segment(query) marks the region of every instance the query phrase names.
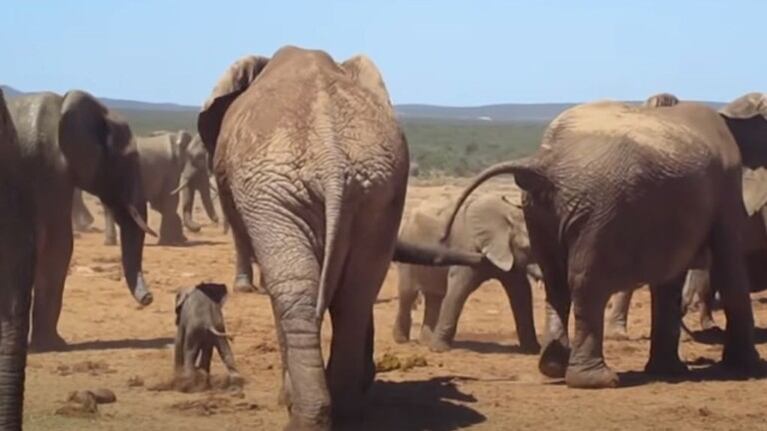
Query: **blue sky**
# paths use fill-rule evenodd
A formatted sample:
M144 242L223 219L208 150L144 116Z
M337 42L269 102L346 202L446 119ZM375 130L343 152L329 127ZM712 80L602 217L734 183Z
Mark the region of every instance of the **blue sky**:
M577 102L601 98L640 99L659 91L672 91L682 98L728 101L748 91L767 91L767 1L659 0L637 1L457 1L399 0L365 1L232 1L220 0L54 1L4 0L0 20L0 82L24 90L51 90L60 92L79 87L100 96L199 105L220 75L234 59L249 53L269 55L285 43L326 50L339 61L361 51L371 57L381 69L394 103L425 103L462 106L509 102Z

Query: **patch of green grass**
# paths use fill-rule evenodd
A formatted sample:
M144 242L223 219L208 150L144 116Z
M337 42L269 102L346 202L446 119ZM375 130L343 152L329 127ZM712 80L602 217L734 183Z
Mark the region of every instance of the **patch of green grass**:
M418 162L421 176L469 176L494 163L527 155L533 152L538 146L546 123L456 121L419 119L401 121L408 140L412 158ZM185 129L195 132L197 112L191 111L169 111L121 110L120 113L128 120L135 135L146 135L155 130L172 130Z

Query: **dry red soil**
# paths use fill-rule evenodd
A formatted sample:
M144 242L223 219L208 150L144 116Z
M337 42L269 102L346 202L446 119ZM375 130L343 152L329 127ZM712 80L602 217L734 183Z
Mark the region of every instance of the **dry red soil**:
M203 430L280 429L288 415L276 402L280 367L271 309L264 295L232 293L224 308L228 331L236 337L233 346L239 367L247 382L242 392L218 391L190 394L151 391L147 388L170 377L172 369L172 343L175 332L173 302L176 290L205 280L232 283L234 256L231 238L210 224L198 234L189 234L190 244L184 247L158 247L151 238L145 248L144 269L156 299L151 306L139 310L121 279L118 247L104 246L101 231L78 234L66 288L60 332L71 345L70 351L29 355L25 413L27 430ZM360 429L402 430L505 429L645 429L650 430L767 429L767 380L730 381L705 370L721 356L721 346L684 340L681 345L681 356L696 371L676 382L654 381L640 373L648 356L650 304L647 290L641 290L635 297L630 320L629 341L606 341L606 362L621 374L623 386L614 390L570 390L559 381L546 379L537 370L537 356L516 353L517 340L511 312L500 285L489 282L470 297L462 317L454 350L439 355L414 342L398 346L392 341L391 330L397 304L397 271L392 266L375 307L377 359L388 353L401 359L424 358L418 367L379 373L366 403L365 419ZM117 403L101 405L97 414L88 418L55 415L71 391L104 387L115 391ZM409 201L440 197L447 187L411 187ZM753 296L757 326L767 328L767 298ZM542 331L543 292L534 291L538 334ZM89 206L98 219L96 229L102 228L99 206L89 199ZM421 309L414 312L413 336L417 338ZM224 374L218 358L214 358L213 375ZM330 336L329 325L324 325L325 354ZM761 355L767 358L767 344L759 344ZM157 226L157 213L152 213L151 224ZM765 331L760 331L759 343L765 342ZM718 323L724 324L724 317L717 312ZM197 211L198 222L205 218ZM687 324L696 326L691 316Z

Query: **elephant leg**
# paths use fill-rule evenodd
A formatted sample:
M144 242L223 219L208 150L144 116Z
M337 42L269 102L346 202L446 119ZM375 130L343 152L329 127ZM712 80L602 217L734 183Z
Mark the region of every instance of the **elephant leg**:
M664 283L651 285L652 317L651 337L650 358L644 370L649 373L664 375L673 375L685 372L687 368L680 359L678 353L681 319L681 295L686 274L685 272Z
M714 320L713 317L712 311L715 299L715 293L711 286L708 275L710 275L705 271L699 271L693 270L690 274L696 274L695 276L699 301L699 321L702 330L715 330L719 329Z
M287 342L285 336L277 311L276 303L272 297L270 302L272 307L273 314L275 322L276 333L280 352L282 373L282 384L278 394L278 405L286 407L289 412L292 406L292 400L291 389L292 385L290 379L287 366Z
M243 380L239 372L236 367L233 353L229 342L226 337L216 337L215 344L214 344L228 372L229 383L232 385L241 386L243 382Z
M174 346L174 369L177 376L183 374L184 364L185 339L186 337L185 328L179 325L175 339Z
M162 216L159 234L158 244L163 245L177 245L186 242L187 240L183 233L182 221L177 211L178 205L178 197L170 197L167 202L162 202L159 207Z
M355 421L361 419L363 396L374 378L373 350L373 305L387 273L398 225L398 217L379 212L380 222L374 222L363 216L359 217L352 230L355 241L347 254L343 273L340 277L342 283L332 300L330 310L333 328L333 336L331 344L331 355L328 362L328 383L333 403L333 418L344 421ZM348 234L340 234L341 237L352 236Z
M569 361L565 375L565 382L569 387L582 388L595 388L616 387L618 383L618 377L605 363L603 355L603 331L605 306L609 298L609 287L605 283L588 276L589 271L577 271L570 277L573 295L573 311L575 323L575 329Z
M104 220L104 236L104 245L117 245L117 234L116 230L114 217L112 213L106 206L102 206L103 208Z
M399 293L398 310L392 332L394 341L398 343L404 343L409 340L412 323L412 309L418 295L418 291L412 278L412 269L410 265L403 264L398 265L399 275L399 280L398 287Z
M532 290L525 271L513 268L510 272L501 277L501 281L508 298L513 315L521 349L525 353L539 353L540 349L536 334L533 313L533 307Z
M61 217L56 213L53 220L43 221L43 227L38 230L38 252L37 265L35 273L32 319L31 350L42 351L60 349L66 346L64 339L58 334L57 327L62 307L63 292L73 248L73 235L70 217ZM71 212L71 208L62 208L66 215Z
M733 216L733 220L728 220L724 217L716 222L712 231L711 240L712 262L710 270L711 285L713 291L719 291L726 318L725 344L723 358L723 364L739 372L748 374L762 371L759 355L755 348L754 339L754 321L750 298L749 285L746 269L742 259L742 253L739 238L739 219ZM743 203L733 203L730 208L740 208ZM739 195L732 199L740 199Z
M201 226L193 220L193 213L195 189L190 183L180 191L181 196L183 220L184 225L190 232L198 232L201 230Z
M447 288L446 294L442 302L437 324L430 345L431 350L437 352L449 351L457 330L457 324L466 301L469 295L478 288L481 283L487 278L473 267L455 266L450 268L448 275Z
M200 369L204 371L209 374L210 373L210 369L212 357L213 344L206 342L202 343L200 354L198 358L198 363L196 368Z
M94 222L94 219L84 202L82 196L82 191L75 187L73 194L72 208L73 226L76 231L86 231L90 225Z
M605 323L606 328L605 335L607 339L620 340L624 340L628 339L627 324L629 310L634 289L628 289L617 293L612 296Z
M235 245L236 256L235 277L233 289L239 292L249 292L266 293L263 286L256 287L253 281L253 260L254 252L249 235L241 216L237 211L230 194L222 187L219 196L225 221L227 220L231 221L232 232Z
M250 214L247 223L254 250L263 272L263 279L273 301L274 314L279 327L278 336L282 342L281 349L285 349L284 358L286 394L289 398L290 426L320 426L329 423L331 403L327 386L323 359L321 352L320 333L321 317L317 315L317 288L320 276L320 266L310 245L297 233L301 231L289 217L278 214ZM283 234L274 234L277 230Z
M443 295L436 294L428 292L424 292L424 298L425 298L423 322L421 328L419 342L424 345L429 345L429 344L433 338L438 321L443 301Z

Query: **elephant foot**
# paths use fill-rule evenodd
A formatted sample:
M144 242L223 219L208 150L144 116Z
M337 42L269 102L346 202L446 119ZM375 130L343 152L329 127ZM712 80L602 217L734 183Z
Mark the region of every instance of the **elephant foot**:
M422 326L421 329L419 336L419 343L423 345L429 345L434 338L434 334L432 329L427 326Z
M194 372L177 377L174 382L174 388L178 391L184 393L194 393L208 391L211 387L209 374L201 370L195 370Z
M234 291L242 293L248 293L267 294L266 290L261 286L257 286L251 282L251 278L246 275L238 275L235 279L233 287Z
M436 352L440 353L445 352L451 350L451 344L447 341L435 335L429 344L429 348L432 352Z
M45 352L62 351L67 349L67 342L57 333L55 331L49 335L43 335L37 334L33 332L29 345L29 351L40 353Z
M114 237L106 237L104 241L104 245L109 246L116 246L117 244L117 239Z
M673 354L667 358L661 359L651 357L644 369L645 373L654 375L670 377L682 375L689 371L687 366L679 359L677 355Z
M174 238L160 237L157 244L161 246L180 246L185 244L188 240L185 236L182 236Z
M722 331L722 329L718 327L714 320L713 320L712 316L708 315L709 316L701 316L700 321L700 325L702 330L705 331L713 331L715 330Z
M565 377L569 362L570 350L561 343L557 341L553 341L544 348L539 359L539 369L542 374L551 378L561 378Z
M619 383L619 379L616 373L611 370L601 359L597 364L587 366L569 365L565 374L565 382L568 387L575 388L590 389L613 388L617 387Z
M408 342L409 340L409 335L401 328L399 326L395 324L392 331L392 336L395 343L399 344L403 344Z
M529 341L520 342L519 351L524 354L537 354L541 351L541 347L537 340Z
M743 347L735 347L727 344L724 349L723 358L720 365L737 376L746 377L764 377L767 373L767 364L761 360L759 354L753 346Z
M621 323L610 323L606 324L604 335L604 338L610 340L629 340L627 329L625 322Z

